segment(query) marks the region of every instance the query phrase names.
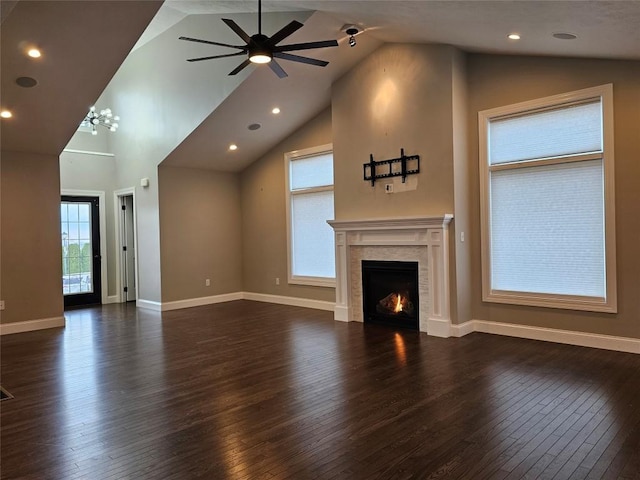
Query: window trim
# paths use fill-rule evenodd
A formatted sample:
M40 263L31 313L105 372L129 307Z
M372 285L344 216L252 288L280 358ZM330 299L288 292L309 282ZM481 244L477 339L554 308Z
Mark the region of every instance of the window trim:
M615 214L614 130L613 125L613 84L599 86L519 103L478 112L481 241L482 299L486 302L612 313L617 313ZM594 297L495 290L491 289L491 257L490 198L490 173L497 170L582 161L602 158L604 181L605 298ZM574 104L583 103L600 99L602 107L602 152L592 152L515 162L489 165L489 123L493 120L528 114Z
M290 176L291 172L290 167L292 161L328 153L333 154L333 143L287 152L284 154L285 170L286 215L287 239L287 268L288 284L325 287L336 287L336 278L319 277L307 276L293 275L292 270L293 259L292 240L291 203L292 195L328 191L334 191L334 184L317 187L310 187L297 192L291 192L290 183Z

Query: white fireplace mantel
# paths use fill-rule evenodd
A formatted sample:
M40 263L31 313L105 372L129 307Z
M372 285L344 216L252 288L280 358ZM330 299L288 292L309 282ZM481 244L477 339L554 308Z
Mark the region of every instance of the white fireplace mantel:
M360 276L359 267L354 260L367 259L379 259L419 261L419 269L426 273L419 276L420 303L419 322L419 330L432 335L442 337L450 337L451 324L449 305L450 300L449 289L448 227L454 215L447 214L439 216L340 221L328 221L335 231L336 257L336 303L334 313L335 321L362 321L362 309ZM423 293L428 297L424 300Z

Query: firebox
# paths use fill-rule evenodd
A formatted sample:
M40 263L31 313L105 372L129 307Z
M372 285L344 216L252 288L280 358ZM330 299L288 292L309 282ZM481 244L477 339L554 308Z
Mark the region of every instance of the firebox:
M418 268L418 262L388 261L380 261L362 260L363 319L365 323L376 323L419 330Z

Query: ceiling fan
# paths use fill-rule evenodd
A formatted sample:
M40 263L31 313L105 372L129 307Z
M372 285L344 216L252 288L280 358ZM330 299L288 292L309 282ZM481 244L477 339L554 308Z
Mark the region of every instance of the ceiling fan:
M245 55L248 57L228 75L236 75L251 63L262 64L268 64L273 72L281 79L288 76L275 58L324 67L330 62L292 54L285 52L338 46L338 42L334 40L311 42L283 45L277 45L304 25L294 20L282 28L270 37L262 34L261 0L258 0L258 33L250 36L235 22L230 19L221 19L247 44L243 45L234 45L199 39L181 36L180 40L202 43L236 49L240 51L234 53L187 59L187 61L192 62Z

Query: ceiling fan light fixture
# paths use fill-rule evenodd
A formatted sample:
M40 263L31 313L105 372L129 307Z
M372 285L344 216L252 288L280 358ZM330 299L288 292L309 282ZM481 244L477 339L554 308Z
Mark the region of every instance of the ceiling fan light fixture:
M292 21L270 36L262 34L262 17L261 0L258 0L258 33L250 36L232 19L222 18L222 21L244 41L245 45L236 45L182 36L178 39L194 42L226 47L237 50L237 52L187 59L187 61L192 62L222 58L241 56L246 55L246 59L228 74L235 75L251 64L268 64L271 70L280 78L285 78L289 76L277 61L283 60L325 67L330 62L288 53L294 51L340 46L336 40L330 40L281 45L281 42L301 28L303 24L295 20Z
M257 64L265 64L270 63L273 57L273 53L266 43L270 39L266 36L259 33L252 36L248 48L248 57L251 62Z
M273 57L266 52L255 52L251 54L250 53L249 59L252 63L259 64L266 64L270 62L271 62L272 58Z

